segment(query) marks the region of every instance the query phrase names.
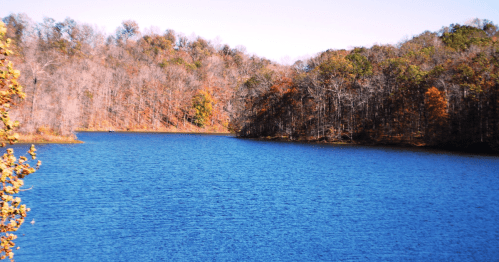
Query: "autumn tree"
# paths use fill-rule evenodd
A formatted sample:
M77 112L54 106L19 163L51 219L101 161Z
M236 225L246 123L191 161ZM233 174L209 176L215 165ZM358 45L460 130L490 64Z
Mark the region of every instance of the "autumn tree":
M427 140L431 143L434 143L436 138L442 138L443 131L445 130L448 118L447 107L447 102L445 98L445 94L433 86L426 91L425 96L425 107L427 123L426 136Z
M353 128L353 100L355 95L350 87L355 77L354 67L351 61L358 62L350 57L346 58L346 52L342 51L332 51L328 50L321 55L327 58L318 68L321 81L321 87L325 92L325 96L317 95L313 98L317 100L317 115L318 127L322 126L322 134L325 135L325 129L329 128L332 138L337 139L341 139L345 129L349 129L351 135ZM320 132L318 128L318 137ZM360 69L360 67L355 68Z
M192 105L195 111L194 121L196 125L200 127L204 127L207 121L211 118L213 109L213 99L209 92L202 90L201 90L193 97L192 101Z
M0 198L1 212L0 235L0 259L10 258L13 262L13 249L16 244L12 241L18 237L11 233L17 231L24 221L29 208L25 205L21 205L21 199L15 196L23 185L23 178L29 174L35 172L35 169L29 165L25 156L22 156L17 159L14 155L13 149L7 149L6 153L0 158L1 183ZM14 69L11 61L8 61L6 57L13 53L8 49L11 41L10 39L5 39L6 29L4 23L0 21L0 115L3 125L0 129L0 139L12 143L16 142L18 138L17 134L13 133L13 129L18 125L18 122L12 122L9 116L9 112L10 106L15 102L15 97L23 99L26 95L22 92L22 88L17 81L21 72ZM33 145L28 152L31 155L32 159L36 159L35 149ZM39 160L36 169L40 165ZM6 146L3 142L1 146Z

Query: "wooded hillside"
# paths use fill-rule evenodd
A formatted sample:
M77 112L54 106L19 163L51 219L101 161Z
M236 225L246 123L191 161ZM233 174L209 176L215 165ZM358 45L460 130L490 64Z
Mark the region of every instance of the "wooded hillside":
M13 40L13 46L18 56L14 59L22 74L21 81L27 96L12 113L21 123L21 131L26 133L47 132L68 135L77 129L104 130L222 131L233 130L241 137L282 137L293 140L355 141L366 143L400 143L465 147L479 144L499 150L499 29L491 21L476 19L468 25L453 24L436 32L428 31L396 45L375 45L369 48L356 48L352 50L327 50L305 61L298 61L290 66L283 66L263 58L248 55L244 49L217 44L200 37L190 39L172 30L161 32L149 30L140 31L136 21L124 21L114 35L106 35L90 25L78 23L69 18L59 22L49 18L40 23L35 23L22 13L2 18L8 29L7 36Z
M350 51L342 50L328 50L307 61L298 61L284 74L275 74L271 81L266 81L269 77L264 73L256 73L240 88L239 97L244 102L246 110L240 110L235 122L240 135L246 137L271 137L282 136L292 139L312 139L334 141L355 141L365 143L387 143L442 146L456 148L476 147L495 150L499 150L499 56L498 27L489 21L475 19L471 25L452 25L437 32L425 32L396 46L376 45L370 48L356 48Z
M28 97L20 102L13 114L21 123L20 131L25 133L42 132L53 132L63 135L71 134L75 129L102 130L147 130L227 132L230 119L235 111L232 101L237 90L255 72L264 68L277 71L286 69L267 60L246 54L243 48L236 49L226 45L218 46L200 37L190 40L182 34L176 34L172 29L162 33L141 33L135 21L124 21L114 35L107 35L86 24L81 24L69 18L59 22L47 17L42 23L34 23L26 15L18 14L3 18L8 28L8 34L18 55L15 59L16 64L23 74L20 80Z

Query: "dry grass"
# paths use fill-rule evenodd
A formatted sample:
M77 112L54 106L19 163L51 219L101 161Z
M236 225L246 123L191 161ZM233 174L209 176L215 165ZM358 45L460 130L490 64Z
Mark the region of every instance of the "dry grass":
M41 144L50 143L66 144L67 143L83 143L82 141L76 140L76 136L62 136L51 134L19 134L19 138L17 143Z
M75 131L101 131L108 132L106 131L129 132L144 132L179 133L194 133L217 134L228 134L230 133L227 128L219 124L210 125L203 128L187 123L184 125L180 124L178 129L174 126L170 126L167 128L158 128L154 129L143 127L115 128L111 127L101 128L87 128L89 129L81 128ZM54 143L61 144L84 143L81 141L77 140L76 135L64 136L59 135L48 127L43 126L38 128L34 134L19 134L19 138L17 143L26 144L39 144ZM5 143L9 143L5 141L0 141Z

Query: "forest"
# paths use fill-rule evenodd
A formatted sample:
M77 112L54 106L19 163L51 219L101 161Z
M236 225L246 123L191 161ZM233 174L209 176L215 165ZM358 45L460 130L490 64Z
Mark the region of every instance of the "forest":
M22 73L19 81L24 88L26 99L17 101L10 114L21 123L19 131L28 134L48 132L63 136L72 136L76 130L105 130L203 132L234 132L240 137L373 144L397 144L454 148L476 148L499 151L499 28L490 20L475 19L465 25L451 24L436 32L427 31L394 45L376 45L345 50L326 50L304 61L297 61L292 65L282 65L246 52L244 47L232 47L198 37L188 37L171 29L161 32L152 28L141 31L136 21L127 20L111 35L99 31L96 27L67 18L63 21L46 18L37 24L24 14L12 14L3 18L16 57L10 57Z

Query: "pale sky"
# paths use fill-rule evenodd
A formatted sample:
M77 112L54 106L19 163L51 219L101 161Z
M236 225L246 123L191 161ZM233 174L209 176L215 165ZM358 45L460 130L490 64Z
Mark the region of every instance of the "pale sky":
M391 0L378 1L372 0L334 1L318 0L255 0L249 1L227 0L178 0L174 1L156 0L0 0L0 17L4 17L12 13L26 13L34 22L42 22L43 17L49 17L62 22L67 16L79 22L95 25L111 35L123 20L136 20L143 32L145 28L157 27L162 32L167 29L172 29L187 36L197 35L209 40L217 40L224 44L228 44L233 48L239 45L245 46L248 53L267 58L274 61L291 63L297 59L313 55L328 49L347 49L360 46L370 47L374 44L394 44L427 30L436 31L453 23L464 23L473 18L488 19L499 24L499 0L476 1L456 0L425 0L413 1Z

